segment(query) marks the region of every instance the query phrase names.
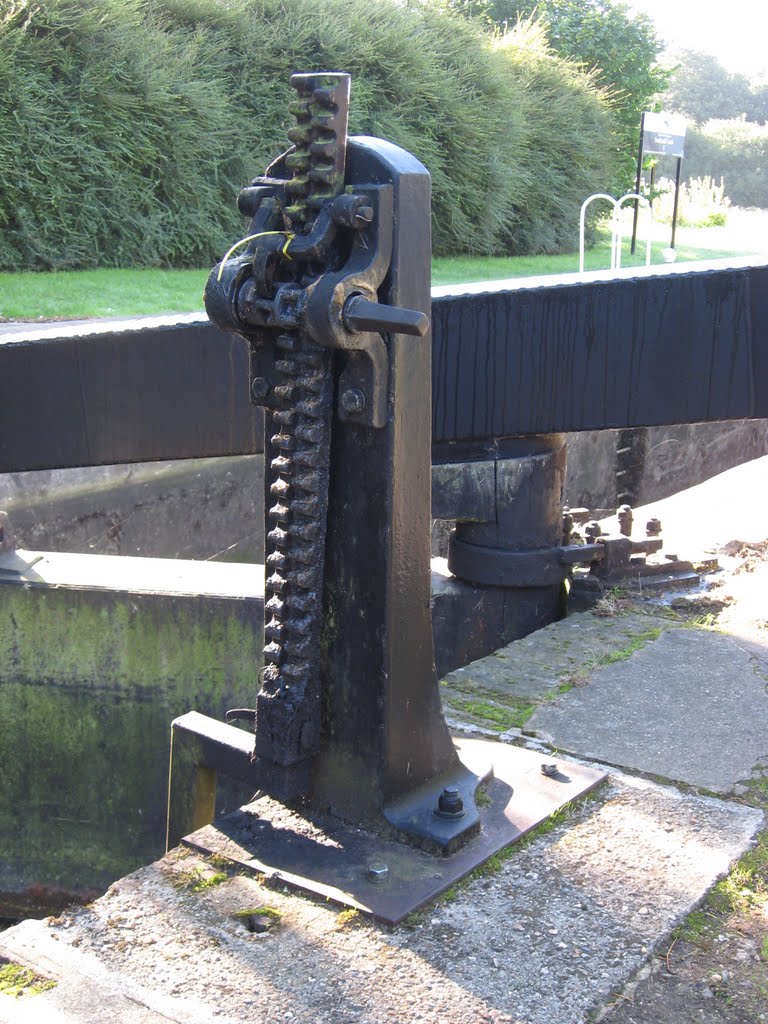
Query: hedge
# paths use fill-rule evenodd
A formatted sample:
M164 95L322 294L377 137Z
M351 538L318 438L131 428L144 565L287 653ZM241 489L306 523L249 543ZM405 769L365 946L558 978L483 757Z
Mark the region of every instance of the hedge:
M587 74L549 52L540 32L527 23L501 39L429 3L388 0L79 0L6 0L0 19L0 269L70 269L100 266L204 266L214 262L242 228L233 200L240 188L286 146L291 72L326 68L353 74L351 132L384 136L415 153L432 173L435 254L553 253L575 245L580 202L593 191L610 189L620 171L608 103Z

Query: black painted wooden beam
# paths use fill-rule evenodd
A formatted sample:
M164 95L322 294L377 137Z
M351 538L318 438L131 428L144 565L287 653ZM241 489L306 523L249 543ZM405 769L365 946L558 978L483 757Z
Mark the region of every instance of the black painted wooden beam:
M433 439L445 461L446 442L474 442L512 435L768 417L768 266L741 261L728 267L717 263L566 278L527 280L461 289L436 289L433 295ZM248 402L248 344L196 317L166 318L0 334L0 472L247 453L263 450L262 412Z
M735 266L728 269L708 263L695 268L653 269L607 279L607 275L591 275L592 279L544 282L534 286L525 281L477 294L445 294L442 288L433 295L433 442L471 440L510 435L768 417L768 267Z
M247 342L213 328L203 313L194 318L147 318L123 323L84 325L0 334L0 472L226 455L261 451L263 444L263 415L249 400L249 356Z

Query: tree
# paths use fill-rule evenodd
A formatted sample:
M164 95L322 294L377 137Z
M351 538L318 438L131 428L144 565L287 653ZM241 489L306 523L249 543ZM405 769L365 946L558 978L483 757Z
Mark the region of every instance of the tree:
M644 14L633 15L627 4L610 0L445 0L455 10L491 21L500 28L511 27L521 18L537 18L545 24L549 43L556 53L577 62L594 71L597 84L606 89L611 97L617 132L621 140L626 162L630 168L637 145L641 113L653 104L654 97L665 89L670 73L657 62L664 44L657 38L652 21Z
M549 26L549 42L557 52L596 70L599 83L610 90L614 97L614 105L620 121L633 140L636 138L641 114L666 87L669 74L657 61L664 44L657 38L652 21L644 14L633 15L626 3L609 0L542 0L537 4L532 0L495 0L495 7L513 6L525 13L534 8Z
M711 121L700 127L690 128L686 141L686 158L684 163L688 178L710 176L714 181L722 178L726 193L733 204L742 207L768 208L768 128L740 118L728 121Z
M747 107L746 114L747 120L763 125L768 121L768 84L760 84L752 83L751 88L751 93Z
M582 197L616 179L616 159L611 147L611 122L604 98L580 69L519 31L495 38L478 24L446 14L436 3L378 0L174 0L15 0L7 14L0 0L0 269L71 269L92 266L206 266L225 250L241 226L234 201L238 190L288 143L290 74L298 68L341 67L353 75L350 133L386 137L418 156L432 175L434 251L438 254L573 251Z
M727 120L750 114L754 111L758 116L752 119L763 121L765 114L766 87L753 93L748 80L744 75L729 73L713 55L696 51L686 50L677 55L677 64L672 74L665 99L665 104L669 109L685 115L697 124L702 124L710 120Z

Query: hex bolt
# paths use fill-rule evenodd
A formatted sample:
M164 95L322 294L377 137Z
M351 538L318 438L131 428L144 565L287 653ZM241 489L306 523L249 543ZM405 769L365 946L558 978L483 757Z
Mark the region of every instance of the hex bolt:
M268 381L262 377L257 377L252 380L251 388L252 394L255 400L259 401L265 399L270 390Z
M584 533L587 543L594 543L602 534L601 528L599 522L592 520L585 524Z
M662 526L661 521L657 518L651 518L646 524L646 534L650 537L656 537L660 535L662 530Z
M449 818L457 818L464 815L464 805L457 786L446 786L440 795L436 812L439 816Z
M631 538L633 522L633 511L630 505L624 504L617 509L617 516L619 527L619 532L624 536Z
M343 392L341 399L341 405L343 410L350 415L354 415L362 413L365 408L366 402L365 394L359 388L351 388Z
M376 883L384 880L388 877L389 870L387 865L381 862L376 862L369 865L367 873L369 881Z

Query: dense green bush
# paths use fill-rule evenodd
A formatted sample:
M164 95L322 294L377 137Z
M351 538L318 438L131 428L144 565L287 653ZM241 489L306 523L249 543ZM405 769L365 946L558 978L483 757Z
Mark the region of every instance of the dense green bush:
M699 128L689 128L686 141L686 158L683 165L686 177L709 176L723 180L725 192L732 204L737 206L768 208L768 126L740 119L728 121L711 121Z
M3 269L127 265L190 265L208 260L212 238L219 249L230 232L222 229L221 207L229 204L234 183L246 174L241 152L231 150L235 124L202 33L169 34L150 24L139 0L46 0L45 4L20 0L2 22L0 38L0 262Z
M337 69L353 73L351 131L388 137L418 155L433 177L435 252L553 252L575 241L580 203L591 192L612 187L618 163L605 100L586 75L552 54L530 26L496 40L477 26L417 0L406 4L390 0L117 0L0 0L0 270L142 265L189 266L211 264L241 229L233 201L239 188L285 146L290 75L294 70Z
M649 15L635 12L621 0L447 0L461 10L482 11L497 24L514 24L518 18L536 17L544 26L548 40L556 53L595 71L596 82L610 91L616 132L621 138L625 170L624 187L629 189L633 182L636 155L642 111L653 109L655 98L665 90L670 73L657 63L664 46Z
M581 202L596 191L617 190L622 164L619 137L611 133L606 102L595 102L597 92L592 76L586 74L576 65L548 52L543 28L538 23L522 21L512 32L496 40L494 48L507 62L507 77L515 83L520 114L521 129L516 162L518 175L517 190L512 192L514 215L506 220L500 235L504 252L515 255L575 251L578 245L578 221Z

